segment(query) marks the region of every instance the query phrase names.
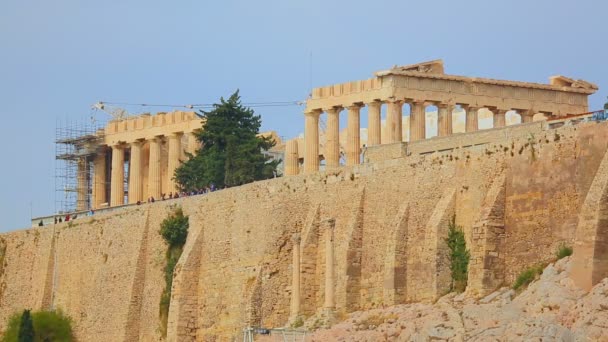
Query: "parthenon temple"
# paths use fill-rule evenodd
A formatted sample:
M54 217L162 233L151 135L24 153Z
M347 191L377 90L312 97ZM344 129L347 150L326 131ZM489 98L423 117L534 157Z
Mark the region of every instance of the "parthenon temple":
M59 156L58 158L78 158L77 194L76 211L84 210L142 202L149 197L160 198L161 194L177 190L173 177L174 171L185 158L185 152L193 153L200 145L195 134L201 127L202 119L193 112L175 111L168 113L159 113L155 115L145 114L110 121L105 127L92 134L65 141L58 142L76 145L75 152L69 156ZM88 196L92 192L92 199Z
M75 137L56 140L58 144L69 145L68 153L58 154L55 158L72 162L77 165L75 189L76 194L75 211L82 211L144 202L149 198L160 199L163 194L168 194L179 190L174 179L174 171L187 157L186 153L194 154L201 146L195 135L202 129L203 119L194 112L175 111L167 113L163 112L152 115L148 113L112 120L103 128L88 134L79 134ZM281 144L280 139L274 130L259 134L272 137L277 143ZM273 152L265 151L271 156Z
M285 175L294 175L300 173L300 153L303 152L303 173L311 173L319 170L321 160L327 169L340 167L340 145L339 114L346 109L347 115L346 144L345 149L346 165L361 164L361 136L360 113L363 106L368 108L367 146L404 142L402 130L404 105L409 105L409 142L427 139L426 106L437 106L437 137L453 135L453 115L456 105L466 112L465 133L479 130L479 114L482 109L492 112L493 127L505 127L505 116L508 111L516 111L521 117L521 123L530 123L537 114L542 114L543 118L549 120L573 114L580 114L588 111L588 97L598 89L597 85L581 80L576 80L562 76L551 76L548 84L512 81L450 75L444 73L443 61L437 60L406 66L396 66L388 70L376 72L371 79L338 84L313 89L312 96L306 101L305 118L304 151L298 148L297 140L287 142L285 154ZM327 115L323 154L319 148L319 120L323 112ZM382 134L381 116L382 106L386 106L386 133Z

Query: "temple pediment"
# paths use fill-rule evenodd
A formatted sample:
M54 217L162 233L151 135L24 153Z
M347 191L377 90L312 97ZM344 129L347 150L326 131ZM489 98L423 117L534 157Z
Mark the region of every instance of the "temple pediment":
M400 66L395 65L390 70L379 71L375 73L375 76L384 76L392 73L399 72L415 72L427 74L444 74L443 60L439 59L410 65Z
M598 86L590 82L582 80L577 80L560 75L556 75L549 78L551 85L561 86L562 87L579 88L591 90L599 90Z

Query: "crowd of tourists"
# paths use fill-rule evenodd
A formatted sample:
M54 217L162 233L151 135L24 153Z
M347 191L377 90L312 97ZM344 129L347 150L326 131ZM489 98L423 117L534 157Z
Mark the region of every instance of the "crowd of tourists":
M147 199L147 203L153 203L159 200L163 201L167 200L176 199L183 197L187 197L192 196L205 194L216 191L221 190L212 183L209 186L191 191L174 192L170 192L167 194L163 193L159 199L157 199L151 196ZM54 217L54 224L72 221L78 218L78 214L76 213L59 216ZM91 216L95 214L95 210L89 210L86 214L86 216ZM39 220L38 226L44 226L45 224L43 220ZM139 201L135 204L139 205L143 204L143 201Z
M147 203L153 203L159 200L165 201L163 200L177 199L181 197L185 197L205 194L219 190L212 182L209 186L186 192L185 191L179 192L178 191L174 192L169 192L169 194L164 193L160 195L160 199L157 199L152 196L148 197ZM135 204L140 205L143 203L139 201Z

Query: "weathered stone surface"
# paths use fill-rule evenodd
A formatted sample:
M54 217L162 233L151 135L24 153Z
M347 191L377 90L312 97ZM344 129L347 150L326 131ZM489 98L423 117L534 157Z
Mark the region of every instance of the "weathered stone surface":
M319 330L310 337L312 341L342 340L349 341L369 341L373 340L408 341L448 340L453 341L503 341L526 340L561 341L586 340L599 341L604 340L608 333L608 278L597 285L588 294L570 281L571 263L569 258L565 258L553 265L548 266L542 276L514 299L512 303L505 304L497 299L511 292L507 289L498 290L480 301L464 305L452 295L445 296L435 304L414 304L400 305L382 309L352 313L347 319L328 330ZM353 329L353 325L384 321L371 329ZM391 317L390 322L382 318Z
M422 301L401 313L400 305L394 307L396 317L361 320L367 340L383 339L389 333L405 340L452 335L481 340L502 334L528 333L532 336L565 336L567 328L574 334L601 334L605 291L595 289L585 303L568 277L566 264L554 264L530 290L510 301L502 295L478 306L473 298L444 297L434 306L429 303L444 294L447 286L445 250L446 221L454 214L471 250L488 251L478 255L504 258L499 268L482 268L500 273L505 285L512 284L519 272L532 265L552 260L560 243L572 245L582 204L593 184L608 141L608 123L592 123L530 133L528 125L501 131L502 135L477 146L463 147L464 135L432 139L427 143L441 149L452 144L452 149L409 156L322 173L279 178L199 196L124 208L54 226L0 234L0 248L5 249L0 275L0 324L3 328L9 315L24 308L59 307L74 319L78 340L117 341L134 338L129 331L138 330L139 340L159 340L159 301L164 285L163 274L165 245L158 233L160 223L175 206L181 206L191 222L189 237L175 272L169 322L169 340L229 340L240 335L244 325L275 327L285 325L289 319L293 257L291 236L301 233L301 314L308 319L323 306L325 295L325 238L319 226L326 218L335 218L335 308L338 319L355 310L370 310L364 315L381 314L380 308L414 299ZM474 238L477 222L491 222L502 214L482 216L484 206L496 209L500 192L504 194L504 227L486 223L484 230L499 236L504 229L504 239ZM504 173L504 189L495 180ZM499 316L489 315L499 306Z

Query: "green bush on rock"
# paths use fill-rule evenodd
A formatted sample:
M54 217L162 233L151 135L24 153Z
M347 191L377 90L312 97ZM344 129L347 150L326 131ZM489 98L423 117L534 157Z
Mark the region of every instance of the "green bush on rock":
M449 225L448 237L446 240L450 253L450 264L452 281L451 288L452 291L463 292L466 288L468 280L468 267L470 256L469 250L466 247L466 242L463 229L455 224L455 217L453 217Z
M10 316L7 328L2 338L3 342L27 342L31 341L40 342L52 341L57 342L67 342L74 341L71 324L71 319L65 315L60 310L54 311L41 311L31 312L28 310L24 310L23 313L16 313Z
M168 244L168 248L165 256L166 262L164 269L165 287L160 299L160 317L161 325L160 329L163 336L166 336L167 325L174 269L181 255L187 238L189 225L189 220L188 216L184 216L182 208L178 208L161 223L161 227L159 233Z

